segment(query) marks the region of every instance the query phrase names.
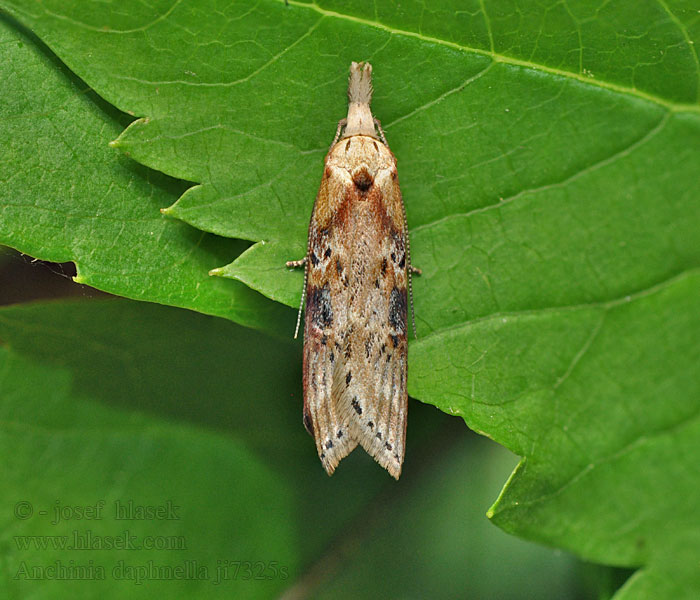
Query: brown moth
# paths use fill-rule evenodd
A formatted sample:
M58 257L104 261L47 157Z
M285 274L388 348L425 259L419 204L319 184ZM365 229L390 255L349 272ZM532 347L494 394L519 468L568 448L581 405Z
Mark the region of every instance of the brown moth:
M395 478L399 478L404 457L407 410L407 307L411 292L411 269L405 212L398 181L395 157L389 148L381 126L370 110L372 68L370 64L353 62L350 69L348 116L339 122L334 141L325 159L325 169L310 221L307 252L304 260L287 262L290 267L305 266L305 282L299 316L306 300L303 361L304 424L315 440L319 456L326 471L331 475L339 462L359 444Z

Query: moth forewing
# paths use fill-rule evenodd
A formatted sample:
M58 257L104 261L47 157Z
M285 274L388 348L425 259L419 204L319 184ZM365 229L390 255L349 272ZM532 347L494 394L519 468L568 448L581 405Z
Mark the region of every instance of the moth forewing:
M404 456L407 409L406 377L407 369L407 316L410 263L405 213L398 181L395 158L370 110L372 69L370 63L352 63L350 71L348 117L339 124L334 142L325 160L325 169L310 221L307 254L303 262L306 269L304 343L303 362L304 424L315 439L319 456L326 471L331 475L339 462L359 444L396 478L400 475ZM296 261L288 266L298 266L303 261Z

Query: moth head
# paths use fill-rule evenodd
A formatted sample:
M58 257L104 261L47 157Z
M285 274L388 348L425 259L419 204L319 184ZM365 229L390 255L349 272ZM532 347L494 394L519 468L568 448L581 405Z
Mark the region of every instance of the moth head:
M359 135L369 136L377 138L374 122L370 107L370 103L372 95L372 68L369 62L351 62L348 90L349 102L345 128L343 138Z
M349 101L361 104L369 104L372 96L372 67L370 63L366 62L351 62L348 91Z

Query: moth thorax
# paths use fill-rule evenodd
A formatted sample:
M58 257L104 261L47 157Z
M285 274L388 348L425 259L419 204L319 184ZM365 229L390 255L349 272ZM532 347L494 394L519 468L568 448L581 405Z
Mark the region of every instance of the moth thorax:
M354 171L352 179L356 187L361 191L367 191L371 187L374 182L374 179L365 166L362 166Z

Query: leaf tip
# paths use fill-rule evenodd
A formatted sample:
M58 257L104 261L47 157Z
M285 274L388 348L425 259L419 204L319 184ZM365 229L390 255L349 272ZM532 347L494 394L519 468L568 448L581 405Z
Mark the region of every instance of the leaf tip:
M211 276L222 276L224 272L225 271L221 268L213 268L215 269L211 269L208 274Z

